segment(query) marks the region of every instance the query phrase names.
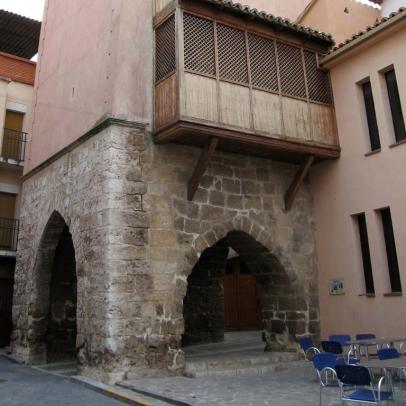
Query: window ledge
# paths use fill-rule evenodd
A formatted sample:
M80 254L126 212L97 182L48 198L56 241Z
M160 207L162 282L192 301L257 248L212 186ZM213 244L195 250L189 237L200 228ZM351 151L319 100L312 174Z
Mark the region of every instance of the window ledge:
M396 147L400 145L406 144L406 139L402 139L404 140L397 141L396 143L390 145L389 147L392 148Z
M360 297L374 298L375 297L375 293L362 293L364 294L359 294Z
M367 153L365 153L366 158L367 157L373 155L374 155L381 152L381 148L380 148L373 150Z
M387 292L389 293L384 293L384 297L397 297L402 296L402 292Z

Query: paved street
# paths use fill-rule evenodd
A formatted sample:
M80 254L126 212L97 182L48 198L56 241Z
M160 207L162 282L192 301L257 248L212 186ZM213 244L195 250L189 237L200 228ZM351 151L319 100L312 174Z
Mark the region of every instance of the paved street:
M90 406L121 406L124 404L63 378L38 371L34 369L16 364L1 356L0 357L0 405L3 406L69 406L79 406L83 405Z

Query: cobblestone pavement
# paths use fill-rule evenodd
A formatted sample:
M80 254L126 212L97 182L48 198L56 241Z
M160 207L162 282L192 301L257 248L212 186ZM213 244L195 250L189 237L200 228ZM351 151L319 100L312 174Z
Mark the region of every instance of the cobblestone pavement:
M146 379L130 382L137 388L184 402L190 405L214 405L218 406L229 405L246 406L250 405L291 406L317 406L319 402L319 386L312 367L309 364L287 371L254 376L244 376L216 378L193 379L185 378ZM338 395L339 389L324 389L323 394L323 406L339 406ZM402 392L398 391L398 406L406 406L406 391Z

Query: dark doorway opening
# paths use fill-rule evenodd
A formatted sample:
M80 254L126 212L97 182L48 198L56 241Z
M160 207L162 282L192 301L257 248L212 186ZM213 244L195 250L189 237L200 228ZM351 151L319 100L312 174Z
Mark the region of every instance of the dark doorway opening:
M47 321L47 328L45 338L47 354L47 362L54 362L76 358L76 337L77 333L76 320L77 292L76 267L75 254L72 238L69 228L65 224L59 238L54 254L50 283L49 306Z

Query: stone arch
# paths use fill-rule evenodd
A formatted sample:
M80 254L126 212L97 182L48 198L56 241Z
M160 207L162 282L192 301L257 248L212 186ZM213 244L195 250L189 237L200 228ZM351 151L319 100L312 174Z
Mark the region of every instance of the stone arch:
M257 280L257 285L261 295L261 312L263 320L263 327L267 350L292 350L297 348L295 343L297 336L308 334L310 329L309 308L309 287L304 285L302 275L290 262L282 247L275 245L266 229L247 217L241 217L230 221L216 225L195 239L193 245L188 253L185 269L186 284L184 299L184 303L188 305L187 289L194 284L203 283L205 293L210 292L221 293L222 286L219 280L223 276L229 248L233 249L246 264ZM206 341L221 341L224 332L219 329L208 334ZM208 265L212 274L216 275L217 281L213 280L209 281L204 273ZM211 318L210 323L218 327L222 324L221 318ZM218 296L210 302L219 304ZM201 274L196 276L196 271ZM186 327L187 321L183 320Z
M49 218L40 239L33 270L33 284L29 302L28 322L30 327L29 335L30 347L30 362L34 364L56 361L75 356L76 338L76 314L77 290L75 248L68 224L58 211L54 211Z

